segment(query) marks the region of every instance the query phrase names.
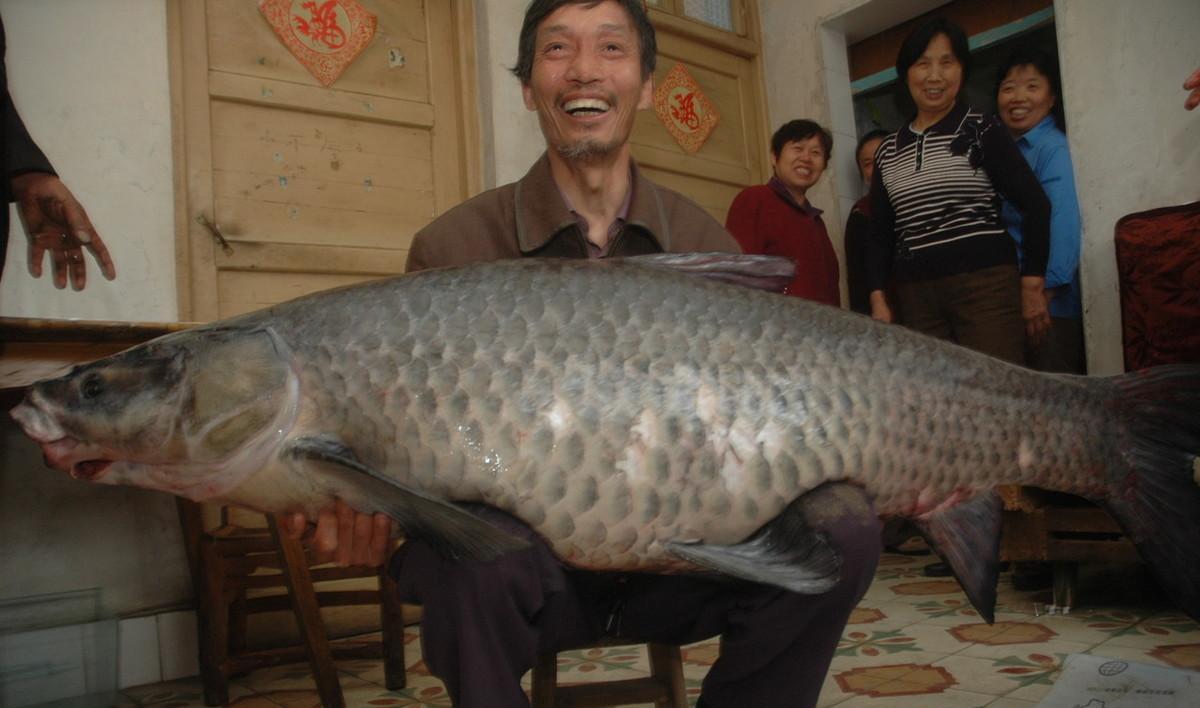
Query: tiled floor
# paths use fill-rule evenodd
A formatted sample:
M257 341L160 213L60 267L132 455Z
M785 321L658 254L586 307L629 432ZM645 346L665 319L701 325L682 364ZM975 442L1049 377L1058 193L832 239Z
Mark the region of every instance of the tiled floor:
M820 705L847 708L1032 708L1048 693L1066 656L1077 652L1200 671L1200 625L1165 607L1133 565L1103 568L1081 574L1080 599L1087 601L1067 615L1043 613L1048 592L1016 592L1008 575L1002 576L995 625L983 624L953 580L927 579L920 572L929 558L884 554L871 588L851 619L823 689ZM379 661L340 663L342 685L348 707L411 706L450 706L441 682L429 675L419 656L418 627L408 634L408 689L396 692L385 690ZM319 705L306 665L299 664L262 670L236 681L231 693L232 704L241 708L306 708ZM619 647L567 653L560 656L560 682L635 677L648 670L643 647ZM130 705L184 708L203 705L199 680L192 679L125 690ZM684 648L684 658L689 694L694 700L706 671L717 655L716 640Z

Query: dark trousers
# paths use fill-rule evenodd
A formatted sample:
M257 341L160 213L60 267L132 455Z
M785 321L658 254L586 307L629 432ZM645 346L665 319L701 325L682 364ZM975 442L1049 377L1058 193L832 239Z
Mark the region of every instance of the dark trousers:
M849 484L829 484L807 494L802 504L807 522L825 533L843 561L838 585L826 594L806 596L750 582L699 576L595 573L564 568L538 536L518 520L491 508L471 507L490 522L532 542L532 547L483 564L445 561L424 544L411 540L393 562L392 573L397 579L402 601L423 604L422 645L426 666L446 684L454 705L464 708L525 708L530 704L519 683L538 653L578 647L604 636L616 636L634 643L649 641L689 643L721 634L721 653L703 683L702 698L706 707L804 708L815 704L847 619L871 583L880 553L880 523L864 491Z
M955 342L966 347L1014 363L1025 364L1025 338L1024 321L1021 309L1020 277L1017 267L1005 265L987 268L972 272L928 280L899 283L896 289L904 326L935 337Z
M1087 373L1084 340L1083 323L1081 319L1052 317L1052 326L1046 340L1042 345L1027 352L1027 363L1030 368L1040 371L1083 375Z

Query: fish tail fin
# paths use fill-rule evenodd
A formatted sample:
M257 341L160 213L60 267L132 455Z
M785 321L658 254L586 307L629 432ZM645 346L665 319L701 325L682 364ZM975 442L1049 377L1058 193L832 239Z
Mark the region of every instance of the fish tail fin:
M1168 593L1192 619L1200 620L1200 366L1172 365L1121 375L1111 379L1119 391L1114 406L1123 425L1120 451L1124 466L1109 477L1107 498L1096 500L1116 518Z

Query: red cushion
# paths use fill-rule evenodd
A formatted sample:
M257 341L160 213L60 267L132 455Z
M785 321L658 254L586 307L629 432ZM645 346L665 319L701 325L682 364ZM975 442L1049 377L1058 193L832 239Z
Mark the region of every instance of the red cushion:
M1160 364L1200 362L1200 201L1195 203L1132 214L1121 219L1116 226L1116 248L1121 298L1125 367L1130 371Z

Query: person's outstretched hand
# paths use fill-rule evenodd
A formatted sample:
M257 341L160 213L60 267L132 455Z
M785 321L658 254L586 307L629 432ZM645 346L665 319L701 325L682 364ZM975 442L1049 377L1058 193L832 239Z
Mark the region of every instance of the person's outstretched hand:
M29 239L28 269L31 275L36 278L41 276L43 269L43 255L48 252L52 261L55 287L65 288L69 279L73 288L78 291L86 286L87 274L83 252L85 248L91 252L104 276L111 281L116 277L115 267L107 248L92 224L81 204L57 176L39 171L20 175L12 180L12 190Z

